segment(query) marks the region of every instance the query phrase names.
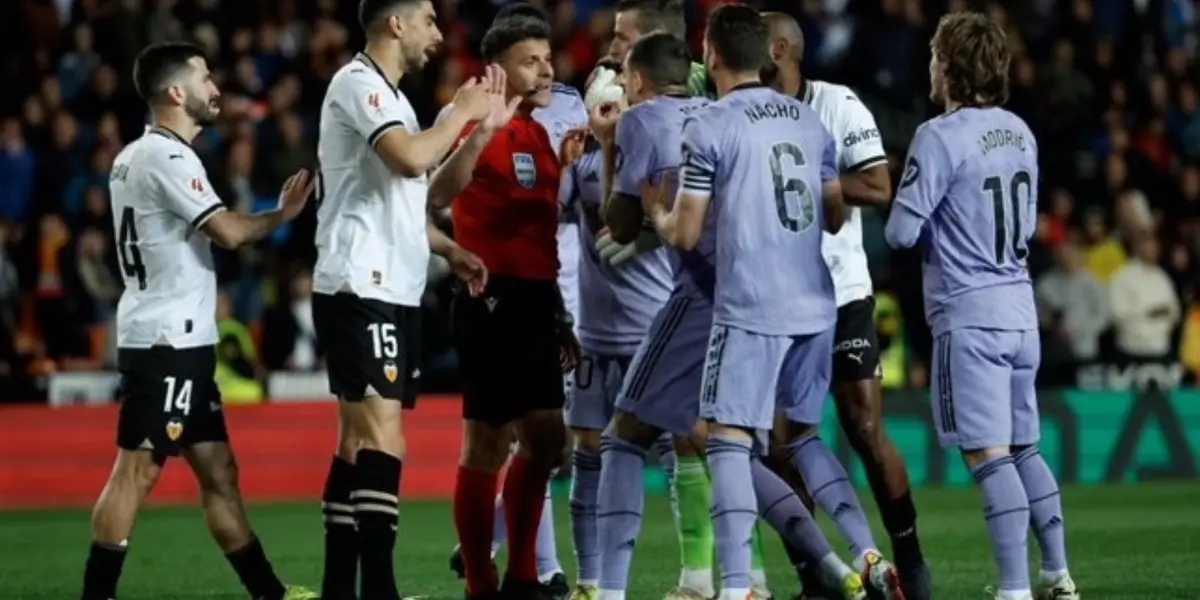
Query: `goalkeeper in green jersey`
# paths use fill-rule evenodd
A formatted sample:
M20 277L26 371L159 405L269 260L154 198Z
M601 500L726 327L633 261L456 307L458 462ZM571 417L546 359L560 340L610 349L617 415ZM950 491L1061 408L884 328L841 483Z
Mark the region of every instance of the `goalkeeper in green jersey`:
M673 466L665 461L670 477L672 502L680 544L682 568L678 586L666 593L666 600L706 600L715 596L713 573L714 537L710 515L711 482L704 456L705 434L702 423L692 438L677 438L674 444L676 459ZM617 3L613 38L608 57L623 64L632 47L639 39L655 33L668 33L683 40L687 35L681 0L621 0ZM600 71L600 76L594 77L585 95L585 101L593 115L593 122L612 119L612 115L600 114L624 107L623 94L613 76ZM647 230L628 243L619 243L606 233L597 240L597 249L601 257L616 265L659 246L660 242L652 230ZM756 529L753 538L753 599L771 598L765 574L760 537ZM716 97L703 64L693 62L687 82L687 92L693 96ZM605 580L625 580L620 575L605 577L605 571L622 567L602 562L600 579L596 596L576 594L572 600L606 600L623 598L623 591L605 589ZM620 168L622 149L614 148L606 158L604 190L611 190L612 173ZM638 215L629 215L635 223L642 218Z

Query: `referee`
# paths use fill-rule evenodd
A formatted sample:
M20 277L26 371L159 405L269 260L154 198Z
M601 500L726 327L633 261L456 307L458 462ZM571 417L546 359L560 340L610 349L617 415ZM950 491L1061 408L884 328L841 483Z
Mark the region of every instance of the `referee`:
M547 132L531 115L533 109L551 104L553 74L548 25L540 20L519 15L495 22L484 38L482 52L492 81L505 100L496 100L488 117L463 131L458 149L433 177L429 191L435 205L450 198L457 241L482 258L492 276L481 297L458 296L454 305L455 341L463 372L465 439L456 485L454 514L464 564L468 599L496 598L501 587L490 561L493 522L493 501L515 431L520 446L509 467L503 493L509 536L509 560L503 586L504 599L543 599L537 579L536 539L546 488L565 442L562 372L573 368L580 351L557 282L559 266L557 243L560 161ZM580 145L574 143L562 162L568 164Z

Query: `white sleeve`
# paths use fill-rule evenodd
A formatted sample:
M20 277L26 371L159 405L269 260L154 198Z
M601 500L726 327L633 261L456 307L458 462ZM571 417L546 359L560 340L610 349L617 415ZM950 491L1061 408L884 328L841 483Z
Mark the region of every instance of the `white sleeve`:
M348 119L351 127L366 139L369 145L373 147L382 135L392 128L417 124L406 122L412 118L411 112L400 99L397 91L389 87L374 72L367 76L351 71L340 79L335 100Z
M168 211L189 222L194 228L199 229L215 214L227 208L215 192L199 159L192 156L173 154L168 157L156 160L148 166L146 173L151 190Z
M833 132L841 146L839 154L839 171L849 173L858 172L879 164L885 163L887 159L878 127L872 113L853 92L846 90L846 95L841 104L842 109L838 121L838 131Z

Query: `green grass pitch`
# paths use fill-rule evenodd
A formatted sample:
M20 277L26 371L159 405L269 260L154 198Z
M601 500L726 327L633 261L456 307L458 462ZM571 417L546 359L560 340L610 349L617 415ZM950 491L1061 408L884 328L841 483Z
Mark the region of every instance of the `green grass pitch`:
M1178 483L1064 489L1069 550L1073 575L1088 600L1196 600L1200 592L1200 483ZM244 599L235 577L208 536L197 508L148 509L140 518L121 585L121 600ZM88 538L87 511L0 511L0 598L7 600L73 600L77 598ZM975 489L923 490L917 496L922 543L935 577L935 597L941 600L987 599L984 587L994 583L994 570ZM409 502L403 505L396 563L402 592L435 600L461 598L461 585L447 569L447 556L455 539L448 502ZM254 505L251 518L277 570L287 582L316 586L320 580L322 535L316 503L309 505ZM655 600L676 581L678 553L666 499L656 496L648 501L645 525L637 549L629 596L630 600ZM785 600L795 593L795 581L774 535L767 533L769 570L776 596ZM569 575L571 554L565 501L557 502L559 552Z

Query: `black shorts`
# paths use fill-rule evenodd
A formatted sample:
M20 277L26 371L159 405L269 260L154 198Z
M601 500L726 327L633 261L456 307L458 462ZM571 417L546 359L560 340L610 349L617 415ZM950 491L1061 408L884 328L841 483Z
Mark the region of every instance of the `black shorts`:
M528 280L498 276L491 278L485 292L478 297L471 298L464 288L454 298L453 315L454 340L463 381L463 415L465 419L497 425L517 420L533 410L562 410L565 400L558 336L558 313L561 300L556 281Z
M414 408L419 389L421 324L420 308L396 305L377 300L360 298L347 292L334 295L314 294L312 302L313 322L318 343L324 351L330 392L345 402L358 402L366 397L373 396L400 401L404 409Z
M127 450L150 450L159 456L175 456L192 445L207 442L229 442L219 390L214 379L216 356L214 346L177 349L165 345L147 349L118 348L118 368L120 379L117 397L121 403L117 429L117 446Z
M833 384L849 383L876 378L881 375L880 354L878 335L874 317L875 302L872 296L842 305L838 310L833 353Z

